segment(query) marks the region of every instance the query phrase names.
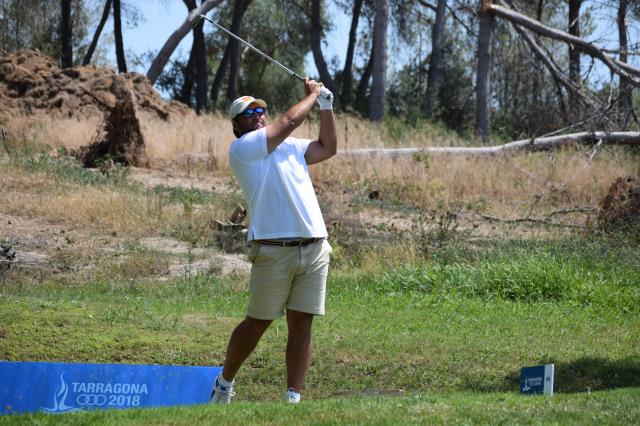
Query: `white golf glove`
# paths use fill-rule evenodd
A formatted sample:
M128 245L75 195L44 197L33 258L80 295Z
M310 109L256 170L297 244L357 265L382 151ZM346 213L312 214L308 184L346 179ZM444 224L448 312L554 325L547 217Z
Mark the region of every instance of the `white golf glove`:
M320 110L333 110L333 95L330 90L323 86L321 89L320 94L316 100L319 106Z

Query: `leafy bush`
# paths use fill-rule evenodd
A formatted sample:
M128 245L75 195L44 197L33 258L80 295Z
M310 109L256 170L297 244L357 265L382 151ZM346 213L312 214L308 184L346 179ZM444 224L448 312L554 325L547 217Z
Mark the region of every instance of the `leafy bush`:
M436 294L456 294L467 297L479 296L488 299L495 298L525 302L570 300L584 304L591 304L596 288L612 284L610 277L577 268L574 263L554 257L546 252L519 258L495 260L484 260L476 264L433 264L417 266L403 266L395 270L384 272L376 285L376 290L384 292L418 292Z

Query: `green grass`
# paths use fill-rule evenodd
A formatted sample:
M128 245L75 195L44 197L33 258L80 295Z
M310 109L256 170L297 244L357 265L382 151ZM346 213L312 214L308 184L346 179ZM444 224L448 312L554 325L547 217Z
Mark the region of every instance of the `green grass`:
M237 377L237 397L232 407L207 406L49 415L0 417L0 424L206 424L220 420L224 424L410 424L414 423L499 424L639 424L640 417L640 247L630 239L593 238L473 240L452 223L435 217L436 227L410 234L331 229L336 255L328 285L327 315L314 322L314 359L303 394L304 404L293 408L278 401L284 389L286 322L276 320ZM167 267L167 256L131 242L121 248L129 260L90 268L74 266L78 261L72 250L59 252L56 262L69 265L69 273L48 275L19 270L0 271L0 360L197 365L221 365L232 328L245 316L246 278L197 274L162 282L149 278ZM167 204L176 204L196 217L195 205L221 203L218 195L194 189L146 189L131 184L116 173L87 172L72 159L52 160L47 154L27 153L13 157L11 166L77 185L112 185L123 191L143 191ZM517 394L520 367L546 363L556 364L556 395L552 397L524 397ZM159 231L195 243L206 238L206 219L167 226ZM402 251L392 259L383 257L390 245L401 251L404 243L415 249L405 262Z
M402 266L396 270L386 271L371 284L379 291L388 293L399 292L416 292L445 294L456 294L468 297L477 296L486 299L496 298L530 302L567 300L580 305L614 305L626 311L637 311L640 306L640 287L636 286L640 279L640 272L631 265L606 265L602 262L594 263L585 268L584 259L575 259L559 258L548 252L539 252L516 257L510 256L503 256L489 260L483 260L475 263L429 264L418 266Z
M597 424L628 425L637 424L640 420L640 392L636 389L621 389L614 391L556 395L552 397L525 397L509 393L447 393L435 395L419 393L398 397L343 397L307 402L296 406L286 405L282 402L260 403L237 403L227 406L201 406L138 410L84 412L60 415L50 415L42 414L6 417L0 417L0 424L50 424L83 425L89 424L112 425L168 424L175 425L213 424L316 425L346 425L365 424L369 425L414 424L480 424L503 425L530 424Z
M210 416L222 415L227 422L294 423L304 418L310 423L393 423L397 417L401 423L477 423L636 423L640 388L640 270L637 266L638 249L625 243L601 239L575 239L571 241L523 241L475 242L476 246L442 257L434 255L417 264L379 265L378 269L345 261L331 270L326 317L314 321L314 360L304 389L305 408L290 408L277 403L284 386L285 322L277 319L238 376L236 409L198 407L56 416L19 417L20 421L98 423L206 423ZM98 271L47 278L10 273L0 283L0 359L11 360L199 365L221 365L231 329L245 316L246 278L196 274L164 282L116 271L108 278ZM517 393L520 367L549 363L556 364L556 395L553 399L520 397ZM371 397L399 393L402 397Z
M329 281L328 314L315 322L315 353L304 396L314 400L334 397L337 392L355 393L401 389L409 394L478 393L517 393L520 367L548 363L556 364L556 388L559 393L568 393L640 387L640 320L637 315L638 272L621 260L616 264L591 264L592 270L582 270L582 256L564 255L552 248L544 252L491 263L482 260L460 266L439 264L384 270L381 276L373 276L370 271L345 268L334 270ZM11 282L2 283L0 301L0 359L12 360L147 363L195 365L221 365L230 330L244 316L245 280L231 278L221 279L198 275L163 283L146 280L95 280L76 284L72 279L39 283ZM283 354L286 341L286 326L282 320L275 321L238 377L238 401L266 401L280 398L284 378ZM551 293L530 293L527 286L519 298L504 293L506 281L514 288L527 283L529 276L540 288L552 288Z
M107 172L106 170L84 168L78 160L68 154L66 150L62 148L57 149L54 154L51 148L25 141L12 147L7 166L31 173L43 173L54 179L81 185L124 185L129 170L117 165Z

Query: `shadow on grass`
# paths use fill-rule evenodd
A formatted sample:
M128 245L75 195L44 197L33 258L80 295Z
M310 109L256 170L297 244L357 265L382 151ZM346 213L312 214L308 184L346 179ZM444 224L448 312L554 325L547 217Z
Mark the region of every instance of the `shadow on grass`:
M583 358L566 363L547 362L555 364L554 392L568 393L605 390L629 387L640 387L640 358L634 357L620 360L613 360L602 358ZM520 371L509 374L505 381L508 390L519 389Z

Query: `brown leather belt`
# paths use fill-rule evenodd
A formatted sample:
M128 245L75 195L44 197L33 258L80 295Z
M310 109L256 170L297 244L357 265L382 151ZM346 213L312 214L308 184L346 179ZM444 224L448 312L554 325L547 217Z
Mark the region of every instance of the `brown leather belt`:
M254 243L273 246L286 247L302 247L322 241L325 238L306 238L308 239L290 240L253 240Z

